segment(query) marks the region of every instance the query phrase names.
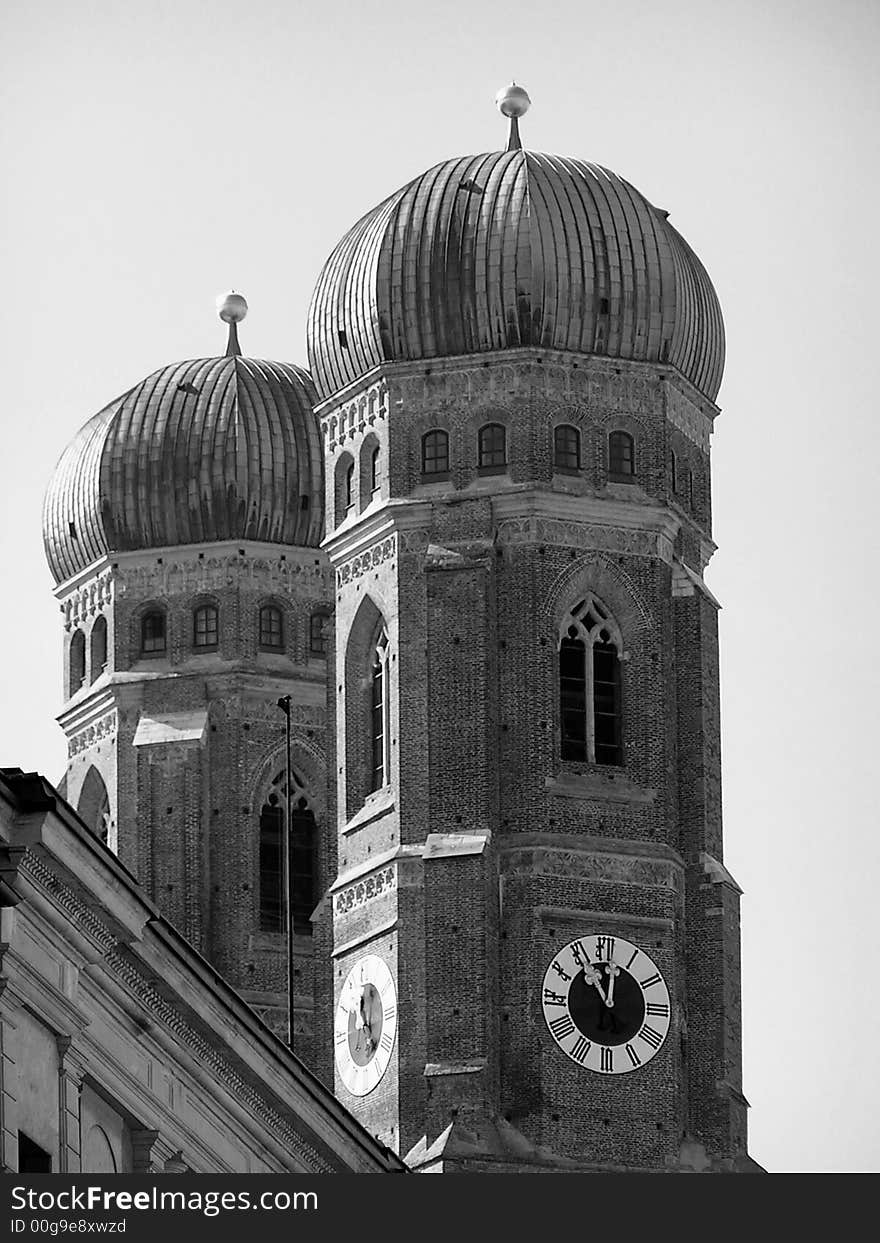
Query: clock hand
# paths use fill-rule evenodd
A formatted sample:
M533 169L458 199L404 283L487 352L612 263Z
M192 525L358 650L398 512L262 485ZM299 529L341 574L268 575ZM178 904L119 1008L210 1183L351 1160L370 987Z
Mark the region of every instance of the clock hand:
M607 1005L607 999L601 983L601 975L599 971L590 965L584 966L584 978L586 983L591 984L596 988L603 1002Z
M613 996L615 980L620 971L620 967L611 960L607 964L608 981L607 990L606 1005L610 1008L614 1006Z

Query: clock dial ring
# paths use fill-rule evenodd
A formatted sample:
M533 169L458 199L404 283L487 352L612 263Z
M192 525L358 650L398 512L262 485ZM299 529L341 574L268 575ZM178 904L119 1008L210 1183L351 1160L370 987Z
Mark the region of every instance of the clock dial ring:
M671 1021L671 1006L668 988L660 970L645 949L628 941L605 933L587 933L557 950L546 970L541 987L542 1010L551 1036L562 1052L584 1069L602 1074L624 1074L640 1069L658 1053L665 1041Z
M375 1089L386 1072L395 1043L397 1024L397 1000L393 977L387 963L377 955L366 955L352 966L341 987L334 1025L335 1062L340 1078L347 1089L353 1096L366 1096Z

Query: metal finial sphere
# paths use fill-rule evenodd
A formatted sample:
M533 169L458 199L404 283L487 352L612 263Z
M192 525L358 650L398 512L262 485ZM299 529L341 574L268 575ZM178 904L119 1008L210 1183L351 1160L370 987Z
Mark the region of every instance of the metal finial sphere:
M503 116L510 118L518 118L525 114L531 103L528 93L521 87L512 82L511 84L503 88L497 93L495 102Z
M231 291L219 296L216 300L217 313L220 319L227 324L237 324L245 318L248 310L248 304L243 296Z

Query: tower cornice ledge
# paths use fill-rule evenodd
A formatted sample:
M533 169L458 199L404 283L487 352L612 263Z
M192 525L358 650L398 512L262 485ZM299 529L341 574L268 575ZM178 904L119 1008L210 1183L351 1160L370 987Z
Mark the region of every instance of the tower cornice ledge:
M667 363L638 361L532 347L509 349L404 362L382 362L314 407L322 421L339 414L340 408L358 401L372 388L386 403L391 414L422 396L432 399L464 396L460 391L445 393L444 388L451 377L468 376L467 401L481 396L494 400L506 393L523 395L537 393L562 400L582 400L589 396L585 386L597 378L611 380L626 376L642 382L664 382L683 396L705 418L707 435L721 409L693 385L678 369ZM354 410L342 420L343 435L360 421Z

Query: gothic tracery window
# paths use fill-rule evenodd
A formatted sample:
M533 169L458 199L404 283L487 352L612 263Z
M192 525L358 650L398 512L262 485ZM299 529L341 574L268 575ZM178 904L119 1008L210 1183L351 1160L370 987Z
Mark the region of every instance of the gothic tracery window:
M591 594L574 606L562 627L559 649L559 668L561 755L563 760L619 765L623 762L621 706L620 637L613 617Z
M388 669L389 647L387 631L383 628L374 649L371 676L370 714L371 768L370 790L375 791L386 785L390 778L389 717L389 686Z
M286 776L284 770L274 778L260 815L259 828L259 929L268 932L285 932L285 898L284 803L287 796ZM303 935L312 935L311 915L317 900L316 871L316 831L315 818L301 780L291 769L290 829L291 860L290 865L291 911L293 932Z

